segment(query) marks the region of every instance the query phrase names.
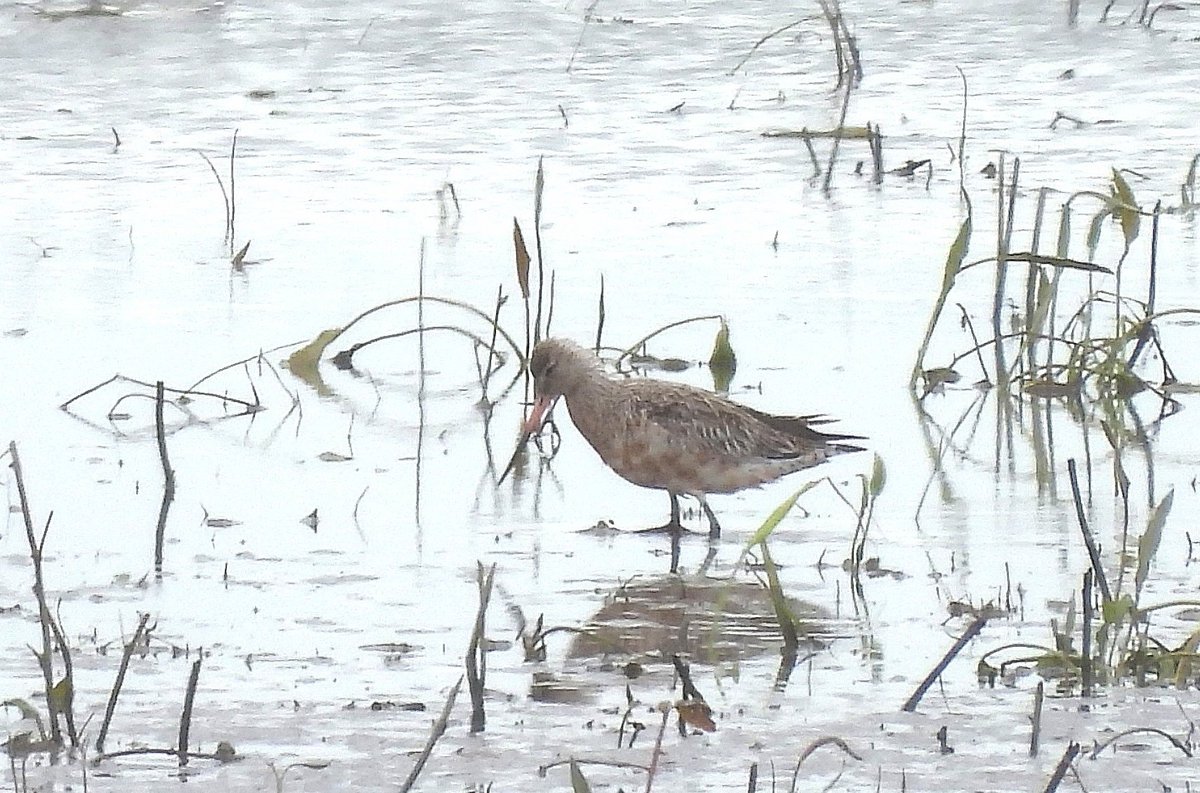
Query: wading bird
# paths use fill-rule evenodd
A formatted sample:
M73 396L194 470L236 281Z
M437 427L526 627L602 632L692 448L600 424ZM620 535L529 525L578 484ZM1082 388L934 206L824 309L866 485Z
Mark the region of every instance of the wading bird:
M859 436L822 433L812 427L830 421L819 416L775 416L744 406L720 395L692 386L653 379L617 378L605 372L599 359L590 351L569 340L552 338L537 343L528 364L534 383L535 404L523 428L527 434L538 431L555 400L564 398L573 424L609 467L630 483L667 492L670 499L670 522L656 529L677 531L681 529L679 495L696 497L709 520L709 537L720 537L720 524L707 502L706 494L734 492L770 482L788 474L818 465L835 455L864 450L846 441L859 440Z

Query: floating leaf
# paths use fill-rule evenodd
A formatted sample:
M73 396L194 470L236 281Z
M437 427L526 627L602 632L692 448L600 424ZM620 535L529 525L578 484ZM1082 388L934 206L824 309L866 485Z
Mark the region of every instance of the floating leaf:
M514 216L513 225L513 237L518 281L523 299L528 300L530 296L529 279L530 264L531 260L517 219Z
M1059 649L1069 649L1071 646L1071 638L1074 634L1077 617L1077 608L1074 593L1068 605L1067 612L1064 619L1063 633L1066 639L1065 647Z
M315 507L314 510L300 521L302 524L311 528L314 533L316 533L318 528L319 522L318 511Z
M65 677L52 687L50 691L50 703L52 707L52 713L57 712L61 713L70 709L71 701L73 692L70 679Z
M1153 510L1149 518L1147 530L1140 539L1138 545L1138 566L1135 578L1135 589L1139 593L1148 576L1150 565L1158 550L1164 525L1173 503L1173 488L1166 495Z
M1103 602L1101 608L1101 615L1104 623L1108 625L1113 625L1121 623L1128 614L1132 613L1135 609L1135 605L1131 596L1126 594L1115 600Z
M722 319L720 327L714 342L714 346L708 364L713 378L715 390L719 392L727 392L731 381L736 370L736 356L731 346L729 329L727 323Z
M251 241L248 240L245 244L231 259L231 264L234 269L242 269Z
M324 330L314 339L306 345L296 351L285 361L285 365L292 374L313 387L324 396L328 391L321 378L319 371L319 363L326 348L343 330L339 328Z
M921 343L909 382L910 388L914 388L920 376L923 363L939 318L942 314L949 294L960 270L968 249L972 225L971 215L967 214L948 253L944 269L942 286L929 319L922 343Z
M872 497L878 497L882 491L886 483L887 478L885 465L881 457L876 452L874 459L871 477L868 484L868 489Z
M1126 244L1130 245L1137 236L1140 225L1140 213L1136 199L1127 182L1118 170L1113 168L1113 191L1116 202L1113 207L1113 211L1120 221Z
M1052 282L1040 268L1038 274L1038 283L1036 293L1034 311L1028 322L1027 332L1029 343L1041 333L1054 292Z
M789 129L773 129L762 132L761 136L767 138L830 139L834 138L849 139L869 139L874 134L870 128L863 126L843 126L829 130Z
M944 270L942 289L944 295L949 292L960 269L968 250L972 224L970 215L963 222L957 235L949 251Z
M938 367L922 371L922 376L926 384L926 389L930 391L944 384L953 384L961 381L961 374L952 368L948 367Z
M1196 656L1198 647L1200 643L1200 628L1191 634L1179 650L1179 665L1176 671L1175 681L1176 688L1182 690L1188 687L1192 677L1193 660Z
M1061 257L1066 257L1069 251L1069 246L1071 227L1071 212L1069 204L1063 204L1058 233L1058 237L1056 245L1056 252Z
M570 779L573 793L591 793L591 788L589 783L583 774L577 761L573 757L569 764Z
M1090 223L1086 242L1089 260L1094 258L1105 219L1109 216L1109 210L1105 210L1096 214L1092 219Z
M716 730L716 725L712 718L712 711L709 705L702 700L694 699L685 699L675 702L675 708L681 720L687 725L705 732L712 732Z
M1061 383L1051 380L1035 380L1026 384L1022 390L1028 396L1047 399L1073 396L1078 390L1072 383Z
M540 227L540 222L543 203L544 181L543 156L539 156L538 166L535 179L535 203L534 208L535 224Z

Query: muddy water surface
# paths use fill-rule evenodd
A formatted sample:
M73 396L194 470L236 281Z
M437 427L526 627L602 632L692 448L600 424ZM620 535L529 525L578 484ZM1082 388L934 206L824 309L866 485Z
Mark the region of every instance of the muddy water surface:
M1109 191L1112 167L1123 167L1141 205L1175 204L1195 147L1197 19L1187 11L1162 12L1151 31L1091 12L1071 29L1059 9L1015 0L976 10L926 3L846 5L865 65L846 123L882 125L888 167L930 158L931 179L887 176L880 187L854 174L862 143L844 142L831 194L825 196L798 141L761 138L766 129L835 126L840 110L828 29L814 16L740 61L763 35L798 18L796 9L737 3L635 4L582 4L262 4L141 3L81 16L73 5L1 5L0 240L0 442L17 441L37 526L54 514L46 546L46 581L74 650L77 710L94 742L123 643L145 611L156 624L148 651L133 660L105 748L173 747L190 664L204 653L191 736L201 752L231 741L240 762L192 761L189 783L205 790L276 790L269 764L330 763L288 772L285 790L396 789L460 672L476 606L476 561L497 564L489 624L487 732L471 738L465 693L423 775L424 789L566 790L565 757L649 763L660 700L676 700L667 653L685 651L719 729L684 739L668 728L657 787L743 788L752 762L783 784L802 748L821 735L841 735L863 760L823 748L804 764L801 789L847 789L1040 789L1069 740L1087 745L1130 726L1156 726L1183 738L1200 707L1193 690L1111 689L1084 710L1075 696L1048 699L1039 758L1026 756L1034 676L980 689L974 662L1009 641L1047 644L1087 566L1064 471L1069 456L1081 460L1092 520L1115 578L1120 533L1108 445L1093 418L1081 422L1051 402L1049 423L1028 404L1007 422L967 384L915 406L907 384L951 242L965 214L956 162L964 71L969 91L965 186L977 213L971 260L995 250L996 182L979 172L987 163L1022 158L1016 248L1028 249L1037 187L1050 187L1052 212L1075 190ZM485 413L470 341L445 331L381 343L358 353L355 373L324 366L322 391L276 367L292 347L208 379L206 388L266 405L251 418L212 397L167 410L170 461L178 476L161 580L153 576L153 537L162 488L151 401L136 385L111 385L59 411L59 404L116 373L184 388L223 366L318 334L385 300L426 292L492 310L498 285L510 296L500 322L520 339L523 319L512 271L512 217L533 245L533 173L545 156L544 258L555 277L554 333L592 340L603 275L607 342L622 347L664 323L694 315L724 314L739 358L734 395L767 411L829 413L868 438L889 469L867 548L890 573L867 579L857 605L842 567L856 518L827 485L808 493L772 540L784 585L812 633L802 661L781 686L778 630L750 575L733 570L744 543L768 512L806 478L714 501L727 531L712 557L700 536L683 543L681 579L669 576L664 538L585 530L603 520L625 530L662 522L667 499L618 481L568 426L553 464L529 463L499 489L494 480L511 453L523 406L512 360L488 384L495 409ZM1195 410L1157 424L1154 397L1136 401L1149 441L1126 450L1134 533L1172 487L1175 503L1144 601L1188 599L1196 588L1184 532L1196 518ZM0 694L39 703L40 675L27 647L40 643L22 515L10 509L0 537ZM1078 766L1088 790L1123 790L1196 781L1193 761L1151 736ZM1166 216L1159 238L1159 306L1196 305L1198 249L1191 217ZM967 624L948 604L1011 601L1017 612L989 624L912 715L899 706ZM118 757L91 769L89 784L125 791L175 784L170 757ZM230 268L221 193L200 151L224 173L233 131L238 130L235 248L251 243L244 267ZM1177 376L1196 382L1195 333L1185 316L1160 328ZM713 323L677 330L654 351L692 361L708 358ZM982 266L956 292L981 329L987 325L993 276ZM550 634L545 663L524 662L517 615L570 629ZM27 784L79 789L79 763L49 767L31 757ZM412 304L377 314L351 341L418 326ZM853 501L871 458L841 457L824 471ZM972 344L947 313L929 360L940 365ZM644 788L644 772L589 765L595 789ZM1132 251L1123 288L1144 296L1148 230ZM1196 627L1186 611L1155 616L1162 638L1179 645ZM628 686L644 731L630 748L617 748ZM427 303L423 323L488 328L462 311ZM1119 229L1106 224L1095 259L1112 266L1120 255ZM1091 206L1074 221L1071 254L1083 259ZM955 753L943 755L933 734L944 725ZM452 182L462 214L436 192ZM709 386L702 367L674 376ZM1089 124L1051 124L1058 110ZM29 729L6 708L10 732Z

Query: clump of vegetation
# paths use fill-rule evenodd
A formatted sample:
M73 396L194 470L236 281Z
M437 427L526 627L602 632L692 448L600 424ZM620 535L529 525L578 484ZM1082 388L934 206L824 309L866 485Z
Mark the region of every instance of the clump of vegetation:
M1130 517L1131 483L1122 460L1122 449L1116 436L1108 435L1113 449L1113 479L1120 506L1121 524L1113 533L1122 536L1121 544L1111 559L1104 559L1086 517L1075 460L1069 460L1068 468L1080 529L1091 563L1083 576L1079 599L1073 598L1063 621L1051 623L1051 644L1026 643L997 647L985 654L979 662L980 678L994 683L997 678L1008 678L1018 667L1036 670L1042 677L1057 681L1060 692L1091 696L1096 686L1129 683L1137 685L1171 685L1182 689L1200 683L1196 662L1200 628L1174 643L1152 619L1162 612L1200 609L1200 599L1182 599L1147 603L1143 597L1175 497L1172 489L1150 507L1143 530L1135 536ZM1110 583L1110 571L1116 568L1115 583Z
M911 376L911 386L919 400L963 379L965 364L978 364L977 386L984 390L997 389L998 398L1062 398L1077 416L1096 409L1112 420L1137 393L1150 392L1161 398L1160 417L1179 409L1171 394L1179 383L1170 364L1160 330L1164 319L1200 313L1200 308L1185 306L1162 308L1158 290L1158 241L1160 220L1167 215L1194 212L1195 158L1181 188L1182 204L1170 208L1158 201L1150 210L1140 206L1123 172L1114 169L1108 192L1083 191L1070 195L1060 207L1053 254L1041 250L1049 190L1039 189L1032 234L1026 249L1018 249L1013 222L1018 194L1020 162L1015 160L1010 181L1006 182L1003 159L997 173L997 223L994 254L968 262L974 219L968 198L968 213L947 255L942 282ZM927 366L929 350L950 303L971 269L982 273L987 266L993 281L990 305L971 311L961 301L955 301L973 344L940 366ZM1087 199L1100 203L1089 219L1084 258L1072 258L1071 231L1080 204ZM1120 252L1115 261L1102 264L1095 261L1102 234L1111 220L1120 228ZM984 313L990 325L990 334L977 333L973 314ZM1133 270L1140 243L1145 269ZM1152 371L1150 350L1157 353L1157 371ZM1150 235L1143 235L1143 221L1150 219ZM1137 295L1128 285L1135 279Z
M1130 504L1132 485L1122 457L1126 446L1146 443L1146 424L1140 416L1148 402L1156 408L1155 425L1181 409L1175 395L1190 389L1174 366L1164 328L1180 318L1200 315L1200 306L1166 303L1160 288L1159 233L1164 220L1196 213L1197 155L1189 163L1176 204L1140 202L1130 182L1131 172L1114 168L1105 190L1084 190L1067 195L1054 213L1048 205L1052 190L1039 188L1028 239L1017 233L1015 221L1020 190L1020 160L1007 167L1003 157L989 172L996 181L995 232L979 231L969 194L962 190L967 213L947 254L942 280L910 378L913 398L923 416L929 398L963 382L971 382L976 395L972 410L994 398L997 412L997 461L1005 443L1013 445L1012 425L1030 416L1039 486L1061 472L1054 459L1048 401L1054 401L1089 434L1101 429L1110 451L1118 525L1107 534L1121 537L1120 547L1105 554L1094 540L1085 505L1091 498L1091 468L1082 493L1074 458L1067 465L1078 522L1091 561L1064 619L1052 623L1050 641L1007 644L992 649L979 660L980 680L1011 679L1019 670L1034 671L1057 684L1061 693L1091 696L1098 686L1121 684L1191 686L1198 682L1196 666L1200 629L1177 637L1153 619L1164 612L1200 608L1198 599L1155 601L1145 595L1175 493L1156 498L1152 473L1147 475L1144 525L1136 528ZM950 310L970 343L936 365L930 365L931 349L946 336ZM938 464L959 428L968 425L969 410L946 435L935 455ZM972 260L968 252L987 236L988 255ZM1083 216L1085 233L1081 246L1073 232ZM988 290L969 280L987 278Z

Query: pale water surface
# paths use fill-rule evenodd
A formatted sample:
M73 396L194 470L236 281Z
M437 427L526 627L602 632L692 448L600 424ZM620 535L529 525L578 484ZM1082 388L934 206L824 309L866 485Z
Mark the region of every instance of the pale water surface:
M106 748L173 747L190 664L204 648L191 742L204 752L231 741L240 762L193 761L188 784L207 790L275 790L268 764L333 762L288 773L285 790L396 789L460 671L476 608L475 561L498 569L488 625L488 731L472 738L465 691L423 775L420 789L568 790L566 767L537 768L570 756L648 764L661 701L678 699L665 653L687 646L697 685L716 710L717 732L683 739L669 726L655 789L744 789L751 764L783 786L801 749L822 734L844 737L863 761L823 748L805 763L800 788L911 790L1039 790L1070 739L1086 745L1132 726L1156 726L1183 738L1200 710L1194 690L1116 688L1082 709L1077 696L1048 699L1039 758L1026 756L1034 676L980 689L974 662L1009 641L1047 644L1087 566L1064 469L1070 456L1090 475L1089 513L1115 578L1120 534L1108 446L1095 420L1077 421L1051 402L1051 457L1039 477L1030 403L1000 445L993 397L975 414L968 384L926 399L924 424L906 386L952 240L965 214L956 162L964 72L969 89L965 185L977 212L971 260L994 251L995 181L979 173L988 162L1022 160L1016 249L1028 249L1037 187L1051 187L1049 221L1074 190L1109 191L1112 167L1123 167L1141 205L1174 204L1197 146L1200 24L1193 8L1161 12L1152 31L1123 21L1134 4L1085 9L1075 29L1059 4L1025 1L846 3L866 71L846 123L882 125L887 166L931 158L932 179L888 176L880 187L853 173L862 142L844 142L831 195L823 195L801 142L760 137L765 129L836 126L840 108L828 30L814 8L745 2L649 3L585 3L299 3L135 3L109 15L70 15L73 5L0 5L0 442L17 441L37 525L52 511L46 579L75 652L76 708L93 742L124 641L145 611L156 621L150 653L132 662ZM534 175L544 156L543 256L556 275L553 332L591 341L604 276L607 343L623 347L662 324L694 315L724 314L739 358L734 394L763 410L832 413L880 454L889 471L867 548L892 574L869 579L856 609L842 568L856 516L825 486L808 493L771 541L787 593L808 605L822 645L778 688L779 640L764 602L735 617L728 591L672 611L665 538L581 531L605 519L626 530L662 521L667 499L617 480L568 425L556 460L494 485L516 439L523 393L511 360L489 386L496 409L485 415L469 341L455 334L428 332L422 361L415 335L364 349L352 374L324 366L325 395L280 368L291 347L204 384L268 406L254 417L225 418L214 400L167 412L170 458L178 477L161 580L154 580L151 551L162 486L150 398L122 401L123 421L105 417L129 385L107 387L61 412L57 405L115 373L184 388L218 368L341 325L374 304L418 293L424 244L423 291L492 310L498 285L509 295L501 324L522 337L511 241L514 215L532 247ZM1197 519L1195 409L1155 424L1157 399L1138 397L1150 442L1126 450L1135 536L1153 504L1174 488L1174 506L1143 603L1191 598L1196 590L1185 532ZM0 537L0 695L37 701L41 677L27 646L40 643L22 515L10 509ZM1192 760L1157 738L1077 765L1087 790L1180 789L1199 778ZM801 474L770 488L712 500L727 530L704 572L727 577L764 515L807 479ZM1159 307L1200 304L1195 219L1166 215L1159 239ZM967 624L948 615L950 601L1003 603L1007 592L1020 611L989 623L911 715L899 706ZM89 786L118 791L177 785L171 757L114 758L90 770ZM625 633L628 643L607 655L567 631L550 635L546 663L523 662L516 613L552 626ZM233 130L238 129L236 247L252 242L244 268L230 268L220 193L200 151L224 172ZM1199 381L1195 329L1186 316L1159 327L1178 378ZM670 333L654 351L691 360L707 359L714 322ZM955 292L985 333L993 276L981 266ZM29 789L80 789L78 763L49 768L29 760ZM949 307L928 363L940 365L972 344ZM351 341L418 326L412 304L376 315ZM857 454L822 469L853 499L872 459ZM587 765L595 790L642 789L644 773ZM1125 293L1145 295L1149 221L1126 266ZM1179 645L1196 627L1193 613L1156 614L1156 635ZM631 749L617 747L628 682L644 732ZM490 333L481 320L429 303L424 321ZM696 576L709 548L699 535L683 544L684 576ZM1096 259L1111 266L1120 254L1119 228L1106 224ZM763 35L808 13L814 18L763 44L741 70L730 72ZM1074 218L1071 254L1082 259L1092 203ZM452 182L462 210L442 218L436 191ZM1049 126L1057 111L1098 124ZM937 477L932 448L954 433ZM954 754L941 754L934 733L945 724ZM371 709L371 703L421 703L426 710ZM631 658L647 670L631 682L620 671ZM677 376L711 386L705 369Z

